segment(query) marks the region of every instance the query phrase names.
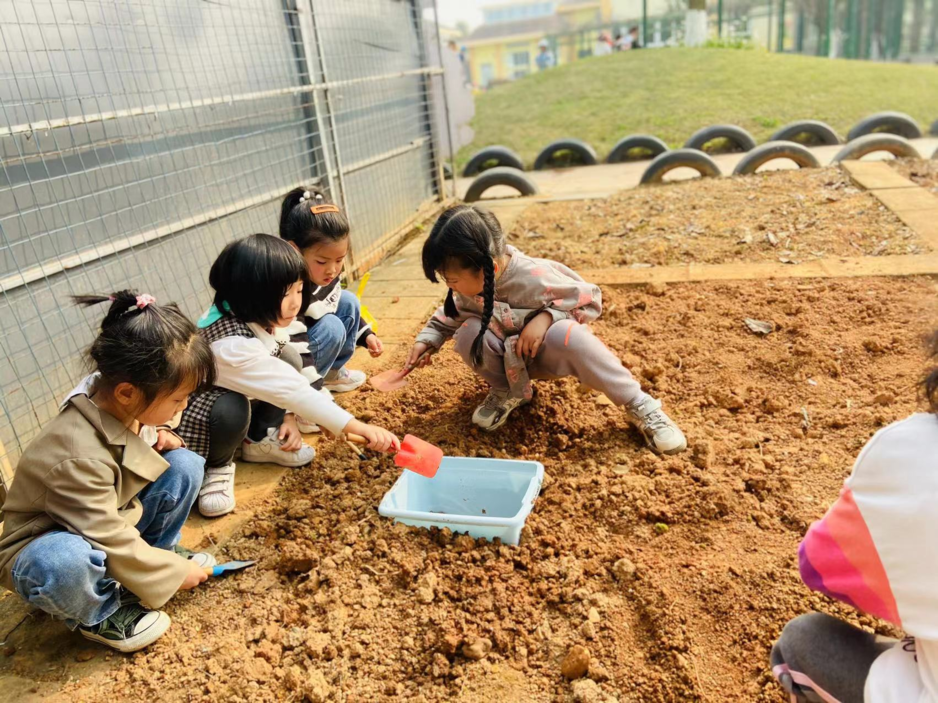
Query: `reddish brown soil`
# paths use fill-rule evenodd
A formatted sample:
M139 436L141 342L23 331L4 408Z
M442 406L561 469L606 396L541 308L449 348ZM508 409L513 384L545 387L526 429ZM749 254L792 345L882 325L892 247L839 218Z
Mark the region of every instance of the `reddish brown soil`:
M889 162L897 171L917 184L926 188L931 192L938 195L938 160L918 159L902 159Z
M857 452L877 429L919 408L916 383L925 365L920 339L931 321L922 304L936 292L928 278L686 285L605 291L606 312L595 328L687 431L692 449L675 458L659 458L643 447L621 412L569 380L539 384L539 397L493 436L474 431L468 418L485 389L449 350L396 395L366 391L345 396L344 404L361 416L441 445L448 454L542 460L549 478L517 548L393 525L376 514L376 507L399 473L385 457L360 464L344 444L323 444L315 465L292 474L281 492L225 550L230 557L260 559L258 568L178 596L168 608L175 621L169 635L109 673L66 686L62 697L69 700L255 701L643 701L784 701L766 666L770 646L787 620L810 609L822 609L874 629L882 626L807 590L798 579L796 548L806 526L835 498ZM778 330L763 339L743 326L745 316L774 321ZM584 653L567 656L575 644L589 649L588 677L569 682L563 675L583 672Z
M840 256L915 254L929 248L868 192L860 191L838 167L798 171L779 171L738 178L702 179L625 191L606 200L546 203L528 209L511 230L510 241L526 251L535 246L542 256L561 261L576 269L738 261L770 261L797 262Z

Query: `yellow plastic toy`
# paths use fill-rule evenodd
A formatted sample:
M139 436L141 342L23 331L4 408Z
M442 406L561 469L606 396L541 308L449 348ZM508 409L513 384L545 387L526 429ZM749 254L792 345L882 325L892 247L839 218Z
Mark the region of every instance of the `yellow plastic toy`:
M377 322L373 316L370 313L367 307L362 303L360 307L360 313L362 318L370 325L372 330L377 334L378 330ZM370 277L370 272L367 272L362 278L359 283L356 295L360 302L361 303L364 290Z

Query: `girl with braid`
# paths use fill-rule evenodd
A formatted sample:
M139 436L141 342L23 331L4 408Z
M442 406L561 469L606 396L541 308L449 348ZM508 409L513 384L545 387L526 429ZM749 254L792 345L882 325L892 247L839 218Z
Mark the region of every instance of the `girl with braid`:
M461 204L446 211L436 222L424 246L422 256L425 275L434 283L441 277L449 288L444 305L437 310L418 337L407 362L409 368L425 366L448 338L454 337L457 350L467 364L492 387L484 402L476 408L471 421L484 430L494 431L503 425L512 411L530 402L533 392L531 380L574 376L588 386L601 392L624 409L653 451L674 455L686 449L686 440L680 429L661 409L661 402L647 395L614 353L593 335L587 325L601 314L601 291L561 263L530 257L506 244L498 219L488 211Z

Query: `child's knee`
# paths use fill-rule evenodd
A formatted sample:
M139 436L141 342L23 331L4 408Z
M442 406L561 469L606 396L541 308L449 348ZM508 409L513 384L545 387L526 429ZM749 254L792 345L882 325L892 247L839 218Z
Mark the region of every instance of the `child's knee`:
M246 433L250 423L251 413L251 405L246 396L236 392L228 392L219 397L212 409L210 423L212 434L226 437L239 435L243 437Z
M320 318L310 330L310 351L315 354L317 350L321 350L326 347L340 347L345 343L347 335L347 330L345 325L337 314L329 313Z
M29 598L31 588L50 589L59 584L79 584L91 578L97 579L104 577L105 571L106 553L93 548L87 541L78 535L62 532L44 534L29 545L17 559L14 565L14 581L18 583L21 597Z
M359 300L354 294L347 290L342 290L338 303L336 313L340 317L356 317L360 315L360 309L361 305Z
M179 487L180 498L198 490L203 480L205 460L196 453L184 448L180 448L166 453L163 457L171 464L166 470L167 478L172 479Z

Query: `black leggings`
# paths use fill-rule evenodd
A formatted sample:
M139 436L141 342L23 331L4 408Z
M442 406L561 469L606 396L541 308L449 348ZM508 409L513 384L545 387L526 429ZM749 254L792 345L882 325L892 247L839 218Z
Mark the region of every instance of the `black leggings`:
M206 463L206 468L226 466L231 463L235 452L246 437L253 441L263 440L271 427L279 427L283 423L286 411L268 403L256 400L250 402L244 395L230 390L218 398L212 408L209 423L210 447ZM282 350L280 358L298 370L302 370L302 361L299 354L291 347L287 346Z

